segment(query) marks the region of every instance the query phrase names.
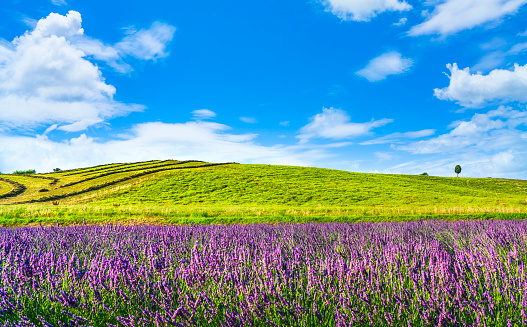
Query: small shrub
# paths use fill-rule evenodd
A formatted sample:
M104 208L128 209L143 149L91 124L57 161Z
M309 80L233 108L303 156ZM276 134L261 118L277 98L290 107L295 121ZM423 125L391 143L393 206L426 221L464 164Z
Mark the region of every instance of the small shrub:
M59 168L55 168L54 167L53 172L59 172L62 170Z
M424 172L419 175L428 176L429 176L427 172Z
M13 174L17 175L28 174L35 174L36 172L36 170L34 169L31 169L27 170L17 170L12 173Z

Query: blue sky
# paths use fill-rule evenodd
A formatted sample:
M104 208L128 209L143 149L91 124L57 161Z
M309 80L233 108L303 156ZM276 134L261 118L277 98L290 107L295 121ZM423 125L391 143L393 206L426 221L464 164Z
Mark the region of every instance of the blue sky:
M375 0L302 0L253 2L241 1L143 1L7 0L0 5L0 172L34 168L39 172L116 162L130 162L155 159L195 159L216 162L228 161L325 167L354 171L455 176L454 166L460 164L466 177L498 177L527 179L527 59L527 0Z

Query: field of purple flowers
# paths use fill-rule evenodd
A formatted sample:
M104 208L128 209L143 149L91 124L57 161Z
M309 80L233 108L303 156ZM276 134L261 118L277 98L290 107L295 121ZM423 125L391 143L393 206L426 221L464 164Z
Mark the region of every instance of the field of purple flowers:
M304 224L205 226L84 226L80 227L0 229L0 325L11 326L364 326L377 325L406 326L523 326L527 324L527 221L419 221L410 223Z

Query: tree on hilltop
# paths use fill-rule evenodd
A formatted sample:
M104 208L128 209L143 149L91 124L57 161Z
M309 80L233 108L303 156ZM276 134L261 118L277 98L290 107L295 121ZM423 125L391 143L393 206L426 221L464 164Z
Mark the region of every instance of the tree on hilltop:
M459 177L459 173L461 173L462 169L460 165L456 165L455 170L456 175L457 173L457 177Z

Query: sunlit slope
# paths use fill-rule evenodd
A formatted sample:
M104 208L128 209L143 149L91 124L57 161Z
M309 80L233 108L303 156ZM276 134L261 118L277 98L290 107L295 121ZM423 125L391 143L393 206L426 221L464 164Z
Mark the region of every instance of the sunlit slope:
M168 160L164 161L155 161L127 164L113 164L87 168L71 170L48 174L6 175L0 175L0 204L48 203L53 201L63 203L75 203L81 201L87 201L106 193L111 192L153 179L174 171L189 170L195 169L199 170L217 166L225 163L214 164L198 161L183 161Z
M415 206L438 207L527 207L527 185L525 181L484 178L448 178L424 176L368 174L316 168L260 165L224 165L199 170L193 169L179 170L99 197L95 200L100 203L141 204L210 205L259 205L318 206L411 207Z
M467 208L476 208L478 212L494 212L506 209L510 212L527 212L527 181L484 178L449 178L422 176L368 174L316 168L261 165L244 165L229 163L209 163L198 161L185 161L167 160L105 165L46 174L22 175L0 175L0 204L50 204L53 200L61 205L74 204L125 205L180 206L189 207L263 207L273 210L281 208L329 208L348 208L359 215L361 208L373 208L383 214L393 214L414 212L420 214L411 208L425 208L428 213L440 213L435 208L461 213L471 213ZM391 210L385 213L380 212L386 208Z

